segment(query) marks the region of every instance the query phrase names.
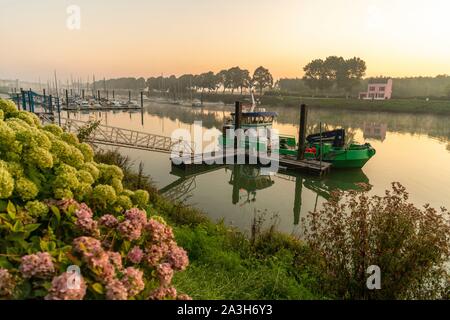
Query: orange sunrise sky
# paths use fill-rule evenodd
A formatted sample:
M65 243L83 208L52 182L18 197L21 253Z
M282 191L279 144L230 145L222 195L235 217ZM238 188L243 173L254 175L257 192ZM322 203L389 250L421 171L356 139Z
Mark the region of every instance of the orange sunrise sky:
M269 69L275 78L303 76L302 68L309 60L334 55L348 57L359 56L367 62L367 76L385 75L392 76L406 76L450 74L450 18L450 1L440 0L380 0L376 1L362 0L355 1L343 0L227 0L108 0L0 0L0 79L18 79L33 81L50 79L55 68L62 81L71 75L85 79L95 73L97 79L126 76L151 76L216 71L238 65L251 71L261 65ZM69 14L65 11L70 4L80 7L80 30L71 30L65 25Z

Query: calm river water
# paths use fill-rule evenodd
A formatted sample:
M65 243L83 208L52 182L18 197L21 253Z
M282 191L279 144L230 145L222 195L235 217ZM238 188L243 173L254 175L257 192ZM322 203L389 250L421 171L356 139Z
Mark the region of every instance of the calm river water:
M169 155L159 153L121 148L120 152L129 156L137 164L143 160L146 173L152 177L157 187L163 190L168 198L181 200L202 210L214 220L223 220L246 231L250 229L255 214L265 216L267 224L276 217L279 230L290 233L299 234L301 229L301 218L315 208L319 208L334 188L349 189L355 188L355 183L364 182L372 184L371 193L382 195L392 181L399 181L407 188L414 203L418 205L429 203L436 208L443 206L450 208L450 117L425 115L378 113L362 113L338 111L310 110L308 131L316 131L319 121L329 128L345 127L348 138L358 142L370 142L378 152L362 170L336 170L322 179L313 176L281 173L273 176L261 176L258 169L250 166L227 166L217 170L186 178L172 171ZM71 113L69 117L85 120L94 117L109 125L170 136L174 129L183 128L193 131L193 122L201 119L204 129L221 130L223 119L233 110L232 106L208 105L201 110L186 106L146 102L144 113L114 112ZM274 125L281 133L297 135L299 112L298 108L269 108L279 114L277 121Z

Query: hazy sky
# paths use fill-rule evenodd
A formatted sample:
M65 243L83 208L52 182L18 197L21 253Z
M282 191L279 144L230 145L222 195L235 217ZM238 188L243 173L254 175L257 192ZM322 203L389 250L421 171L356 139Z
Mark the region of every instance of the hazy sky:
M70 76L86 78L94 73L98 77L142 76L196 73L212 70L216 72L236 65L253 70L260 65L267 67L276 77L302 77L302 66L314 58L336 55L347 57L359 56L367 62L367 75L401 76L450 74L450 0L261 0L33 0L0 0L0 78L15 78L37 81L38 77L45 82L56 69L61 79ZM65 26L68 15L65 8L74 4L81 8L81 29L71 31Z

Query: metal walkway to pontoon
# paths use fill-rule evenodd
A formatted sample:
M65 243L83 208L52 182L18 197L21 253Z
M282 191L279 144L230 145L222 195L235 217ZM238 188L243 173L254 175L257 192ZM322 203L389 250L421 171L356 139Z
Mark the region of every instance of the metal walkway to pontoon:
M92 143L137 149L165 153L173 153L184 155L192 155L194 152L194 143L183 140L139 131L99 124L92 132L86 140ZM65 118L59 118L60 126L70 132L76 133L91 122ZM56 119L52 114L42 113L38 115L43 123L54 123Z

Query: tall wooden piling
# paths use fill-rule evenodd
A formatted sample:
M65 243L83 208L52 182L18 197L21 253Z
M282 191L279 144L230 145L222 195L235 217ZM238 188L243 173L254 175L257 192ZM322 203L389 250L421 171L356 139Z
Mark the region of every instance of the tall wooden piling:
M58 123L60 127L61 125L61 115L60 104L59 97L55 98L57 99L56 101L57 105L58 119Z
M52 113L53 113L54 109L53 111L53 101L52 96L50 93L48 102L49 104L49 108Z
M299 141L298 145L297 160L303 160L304 158L305 144L305 140L307 120L307 107L305 104L301 104L300 117L300 124L298 141Z
M82 97L83 101L85 97L85 91L86 90L82 89Z
M131 102L131 90L129 90L129 98L128 102Z
M98 100L99 102L101 98L100 94L100 90L97 91L98 96Z
M19 93L16 94L18 106L18 110L21 110L20 97Z
M115 98L115 92L116 91L112 90L112 95L114 101Z
M33 103L31 89L28 92L28 96L29 110L27 110L31 112L35 111L33 109Z
M21 95L22 99L22 106L23 110L27 111L26 110L26 100L25 93L23 89L24 88L20 88Z
M143 127L144 123L144 119L143 114L144 116L143 107L143 93L141 90L140 95L141 111L141 124Z
M238 145L238 138L236 135L236 130L240 129L241 125L242 110L242 106L240 102L236 100L235 105L235 123L234 127L235 131L234 144L234 148L237 149Z
M66 88L65 92L66 102L66 107L69 108L69 100L68 91Z

